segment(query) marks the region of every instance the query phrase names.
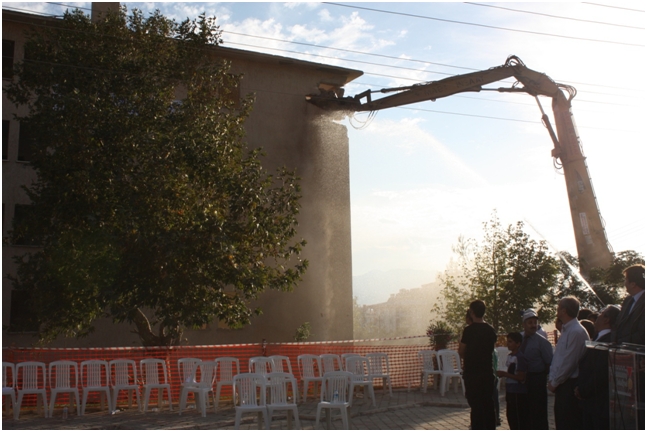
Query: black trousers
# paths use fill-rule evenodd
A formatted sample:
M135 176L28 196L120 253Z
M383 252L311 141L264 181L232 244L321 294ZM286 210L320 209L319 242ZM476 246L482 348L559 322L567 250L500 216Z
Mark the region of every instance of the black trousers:
M467 375L463 375L466 393L466 398L471 409L471 426L472 430L492 430L496 429L496 424L494 400L493 395L495 378L491 372L487 374Z
M528 410L528 421L527 428L535 430L549 430L547 402L547 373L528 373L526 376L526 385L528 389L528 406L532 408Z
M531 429L528 425L528 395L523 393L512 393L506 392L506 416L511 430L526 430Z
M574 390L577 385L577 379L571 378L558 386L555 392L555 409L554 407L556 430L578 430L583 428L582 419L582 414L579 402L574 394Z

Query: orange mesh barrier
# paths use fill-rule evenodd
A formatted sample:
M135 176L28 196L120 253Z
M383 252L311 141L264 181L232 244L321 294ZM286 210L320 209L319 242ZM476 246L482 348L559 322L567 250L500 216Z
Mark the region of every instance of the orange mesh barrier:
M289 357L293 373L299 383L300 391L303 388L297 358L303 354L336 354L353 353L364 355L374 352L382 352L388 354L391 379L393 388L407 388L420 386L420 366L417 353L421 350L431 349L426 336L415 337L350 341L255 344L161 347L95 348L3 348L3 361L16 364L27 361L38 361L47 364L59 360L70 360L79 363L79 372L81 362L88 360L98 360L131 359L137 363L137 376L140 383L142 379L139 360L150 358L156 358L165 360L171 386L173 403L176 407L179 400L181 380L178 368L178 360L182 358L196 358L207 361L212 361L219 357L234 357L240 360L241 373L249 372L249 358L259 356L281 355ZM35 405L36 401L35 396L26 396L22 404L26 406ZM231 386L224 386L221 393L221 398L231 398ZM68 403L68 395L60 394L55 404L60 405ZM118 405L127 401L127 392L123 391L119 396ZM150 405L155 407L157 399L157 390L153 390ZM98 393L90 394L89 403L98 402ZM458 350L458 342L448 343L447 349ZM499 337L497 345L505 346L505 335ZM411 339L412 345L392 344L402 343L401 339ZM548 338L553 342L555 336L551 333ZM48 397L49 402L49 377L47 377ZM375 381L376 388L380 388L381 382ZM19 389L22 376L18 375ZM84 383L84 377L80 377L80 383ZM164 380L160 373L160 381ZM312 395L312 385L309 390Z

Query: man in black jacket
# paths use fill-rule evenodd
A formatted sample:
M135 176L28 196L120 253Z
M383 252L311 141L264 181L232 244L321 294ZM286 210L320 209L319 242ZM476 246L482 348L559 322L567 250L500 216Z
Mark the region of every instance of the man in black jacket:
M641 345L645 346L645 299L644 295L645 285L645 266L638 264L629 267L623 271L625 278L625 287L629 295L623 302L621 313L618 319L614 338L612 335L612 341L616 343L628 343Z
M583 429L587 430L604 429L609 429L609 404L608 351L588 347L586 354L579 363L579 374L575 394L581 401L583 420ZM597 333L596 342L611 342L611 329L615 326L620 310L616 305L609 305L601 311L595 323L595 329Z

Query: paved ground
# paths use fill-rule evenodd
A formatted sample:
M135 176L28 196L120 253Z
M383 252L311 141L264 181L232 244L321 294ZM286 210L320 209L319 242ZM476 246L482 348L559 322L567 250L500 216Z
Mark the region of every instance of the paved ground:
M377 408L366 402L361 395L354 403L350 413L350 429L361 429L386 430L393 429L446 430L469 430L469 409L459 387L458 393L454 393L452 389L442 398L437 390L429 389L425 395L417 389L394 391L392 397L379 390L376 393ZM120 411L112 415L95 409L88 408L84 417L78 417L71 412L67 420L62 420L62 408L55 409L53 418L46 419L32 411L23 410L19 421L13 421L10 415L4 413L2 425L3 429L144 429L234 429L234 410L231 402L222 401L216 414L212 407L204 419L196 409L189 409L178 416L177 405L171 413L166 406L160 411L143 414L135 409L120 406ZM302 429L315 429L316 403L312 396L307 403L299 404L299 415ZM280 412L274 419L271 425L271 429L286 429L288 425L285 414ZM250 414L243 419L242 429L258 429L257 419L254 414ZM509 429L505 416L505 404L503 392L501 392L501 430ZM549 397L550 428L554 430L554 420L552 416L554 397ZM342 422L333 415L332 429L342 429ZM327 428L326 422L322 421L319 428Z

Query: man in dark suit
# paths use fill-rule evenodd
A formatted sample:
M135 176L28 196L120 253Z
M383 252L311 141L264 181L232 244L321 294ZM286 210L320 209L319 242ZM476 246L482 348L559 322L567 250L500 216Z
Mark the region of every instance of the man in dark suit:
M616 343L627 343L645 345L645 299L644 295L645 285L645 266L638 264L629 267L623 271L625 278L625 287L629 295L623 302L621 313L618 319L616 330L612 340Z
M579 364L579 374L575 394L581 401L583 420L583 429L587 430L604 429L609 429L609 403L608 350L589 348ZM611 332L620 313L620 308L614 305L609 305L601 311L595 323L595 329L597 333L596 342L611 342Z
M622 272L625 276L625 286L629 295L623 303L621 313L618 319L616 330L612 337L612 341L619 344L624 343L635 344L645 346L645 340L645 265L637 264L627 268ZM637 370L636 371L638 405L644 407L638 411L637 422L638 429L643 430L645 426L644 395L645 395L645 373L644 367Z

